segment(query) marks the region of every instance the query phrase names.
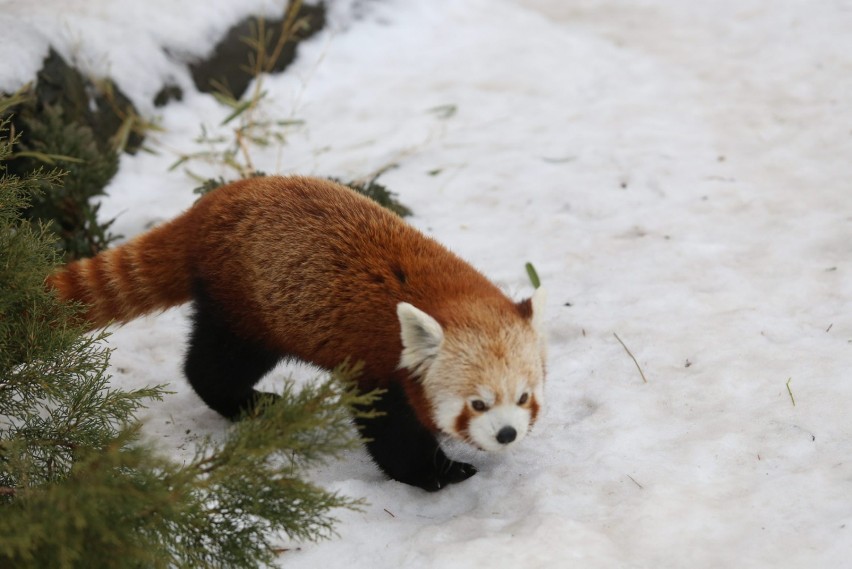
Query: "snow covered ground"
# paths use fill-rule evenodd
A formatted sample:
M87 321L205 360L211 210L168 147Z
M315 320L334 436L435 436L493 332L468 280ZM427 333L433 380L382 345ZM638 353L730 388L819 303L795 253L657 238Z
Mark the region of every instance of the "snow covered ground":
M383 479L360 450L312 473L322 485L370 501L364 513L340 512L339 538L317 544L291 544L280 565L292 568L780 567L852 567L852 6L847 1L735 0L689 3L672 0L333 0L330 28L300 48L299 58L284 76L267 79L267 116L305 121L288 129L286 143L252 153L257 169L358 179L395 163L381 178L416 214L411 222L440 239L517 297L531 293L523 263L533 261L549 293L550 348L547 410L533 434L513 454L496 456L456 449L481 470L473 479L433 495ZM194 200L186 173L166 170L180 152L195 152L202 122L214 130L229 112L193 89L186 73L168 54L203 54L228 25L252 9L273 13L279 1L128 0L0 0L1 48L19 44L22 57L0 63L0 91L30 80L50 42L93 74L111 73L147 116L157 116L165 131L149 143L158 153L124 157L101 212L118 218L114 229L129 236L178 213ZM116 329L112 338L114 383L129 387L169 381L176 394L146 411L147 431L178 459L190 453L196 437L222 432L228 425L200 403L179 377L187 313L181 308ZM149 99L166 78L187 90L183 101L155 111ZM278 367L269 386L292 374L301 381L317 374L306 366ZM626 343L647 378L645 382L615 333ZM204 174L226 173L193 164Z

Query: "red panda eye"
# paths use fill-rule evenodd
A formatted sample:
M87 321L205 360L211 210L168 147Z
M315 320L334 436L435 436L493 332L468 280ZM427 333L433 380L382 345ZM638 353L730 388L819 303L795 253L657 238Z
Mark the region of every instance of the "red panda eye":
M522 405L526 404L529 398L529 397L528 393L523 393L519 399L518 401L518 405Z
M475 411L479 412L483 412L487 410L488 406L481 400L474 400L471 402L471 406Z

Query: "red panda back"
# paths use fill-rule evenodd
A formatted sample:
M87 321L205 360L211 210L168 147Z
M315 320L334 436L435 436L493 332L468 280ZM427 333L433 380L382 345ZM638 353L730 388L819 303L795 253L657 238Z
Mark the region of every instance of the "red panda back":
M197 236L190 245L191 264L210 297L224 309L236 330L274 349L330 369L347 357L364 361L366 374L387 375L398 367L401 346L395 305L405 301L424 309L445 325L467 317L454 301L473 298L498 305L501 310L515 311L515 305L481 274L432 239L425 236L392 213L348 188L324 180L294 177L256 179L218 189L204 216L199 216Z
M236 332L279 353L291 355L326 368L334 367L347 357L365 362L367 373L385 376L397 369L401 345L395 305L407 301L434 316L443 326L463 325L470 315L471 298L500 312L517 311L517 306L467 263L384 208L344 186L322 179L298 177L259 177L235 182L210 192L179 217L95 257L70 263L47 280L63 299L80 301L88 307L85 317L97 328L190 301L200 286L221 311Z

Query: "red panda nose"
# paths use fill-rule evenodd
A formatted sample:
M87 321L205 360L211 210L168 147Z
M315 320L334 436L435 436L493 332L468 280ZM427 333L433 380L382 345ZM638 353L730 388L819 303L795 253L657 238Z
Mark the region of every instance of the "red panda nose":
M497 441L502 444L507 444L512 442L516 439L517 433L516 429L510 426L506 426L499 430L496 436Z

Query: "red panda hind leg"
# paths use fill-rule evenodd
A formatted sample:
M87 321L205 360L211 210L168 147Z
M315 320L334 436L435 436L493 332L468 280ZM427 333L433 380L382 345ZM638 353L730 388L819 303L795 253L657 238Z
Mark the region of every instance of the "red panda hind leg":
M184 366L184 373L193 389L208 406L228 419L235 420L253 408L259 398L274 398L275 394L259 392L252 387L282 359L282 355L270 351L235 334L200 286L196 286L196 296L194 304L193 326Z
M355 418L361 434L366 440L366 447L377 466L392 479L432 492L437 491L449 484L460 482L474 475L477 471L472 465L451 460L441 449L435 436L420 423L411 407L401 386L389 382L386 393L370 408L384 414L373 418Z

